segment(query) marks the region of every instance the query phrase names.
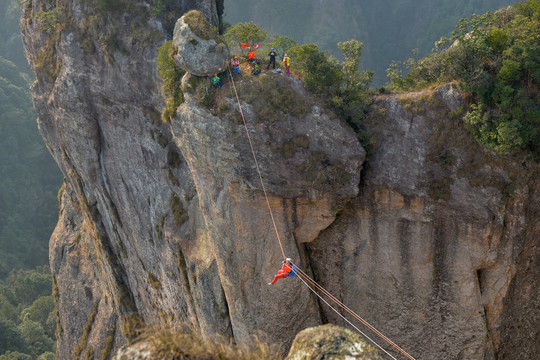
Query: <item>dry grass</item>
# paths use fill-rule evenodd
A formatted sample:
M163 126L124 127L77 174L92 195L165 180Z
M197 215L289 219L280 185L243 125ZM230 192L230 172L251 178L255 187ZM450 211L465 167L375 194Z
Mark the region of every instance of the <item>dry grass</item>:
M202 39L207 40L218 37L218 29L210 24L207 19L203 13L197 10L191 10L184 15L184 21L189 27L193 33Z
M282 154L286 160L293 157L295 153L295 149L301 149L299 148L308 149L309 147L309 138L305 134L300 134L294 136L292 140L283 143L282 148Z
M175 221L175 224L179 227L181 226L187 221L189 217L183 206L182 202L176 193L172 193L170 197L169 205Z
M255 337L251 340L252 345L237 345L219 335L206 338L200 335L187 333L174 329L149 329L137 340L149 343L153 351L153 358L165 360L204 360L219 359L250 360L254 359L263 360L276 360L281 359L278 348L274 347Z

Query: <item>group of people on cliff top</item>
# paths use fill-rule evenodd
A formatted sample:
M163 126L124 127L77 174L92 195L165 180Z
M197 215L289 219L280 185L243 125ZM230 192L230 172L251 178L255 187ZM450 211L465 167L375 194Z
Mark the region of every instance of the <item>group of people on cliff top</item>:
M252 75L257 76L261 73L259 66L259 60L255 56L255 52L248 52L248 61L251 66L251 71ZM268 54L269 60L266 69L269 70L271 65L274 72L276 72L276 58L277 54L274 48L272 48ZM236 73L241 75L240 65L240 61L238 56L234 56L231 62L232 68L231 70L232 74ZM290 59L287 53L284 53L283 63L285 67L287 75L291 76L290 75ZM213 85L218 88L224 84L221 79L216 72L212 79ZM282 72L279 68L277 72Z

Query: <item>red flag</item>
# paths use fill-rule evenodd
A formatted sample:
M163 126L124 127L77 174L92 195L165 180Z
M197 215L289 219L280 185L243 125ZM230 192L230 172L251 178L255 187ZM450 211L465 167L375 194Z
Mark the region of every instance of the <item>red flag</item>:
M260 43L258 44L253 46L253 49L258 49L261 44Z
M244 49L247 47L250 47L250 44L248 43L240 43L240 44L243 50Z
M255 52L248 52L248 60L252 58L255 58Z

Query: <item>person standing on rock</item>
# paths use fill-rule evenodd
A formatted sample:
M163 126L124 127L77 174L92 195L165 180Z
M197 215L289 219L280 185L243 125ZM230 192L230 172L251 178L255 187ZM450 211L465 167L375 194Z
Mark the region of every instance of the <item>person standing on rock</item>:
M238 72L236 73L241 74L240 67L239 69L240 63L240 62L237 56L236 55L232 61L232 73Z
M273 69L275 69L276 64L275 59L277 54L276 53L274 49L275 48L271 48L271 50L268 55L270 58L269 62L267 66L267 71L272 63L273 65Z
M284 54L283 62L285 66L287 74L288 75L290 76L290 71L289 67L290 63L290 58L289 58L287 53Z
M292 262L292 258L288 258L284 261L282 261L283 264L282 269L279 270L277 276L276 274L273 280L273 281L268 283L268 285L272 285L276 283L278 279L290 277L294 276L296 272L296 267Z

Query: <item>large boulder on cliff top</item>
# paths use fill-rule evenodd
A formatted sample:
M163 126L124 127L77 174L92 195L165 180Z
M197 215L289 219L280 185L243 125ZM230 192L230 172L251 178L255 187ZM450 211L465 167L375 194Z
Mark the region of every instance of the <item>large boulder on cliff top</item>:
M321 359L336 360L354 359L369 360L382 360L383 358L378 350L367 342L362 336L350 330L331 324L309 328L302 331L296 336L286 360L317 360Z
M198 76L209 76L224 71L226 67L225 61L231 56L228 48L224 42L220 39L217 28L211 25L201 11L193 10L187 13L178 20L175 26L173 36L173 44L178 50L174 58L178 66L185 70L189 73Z

